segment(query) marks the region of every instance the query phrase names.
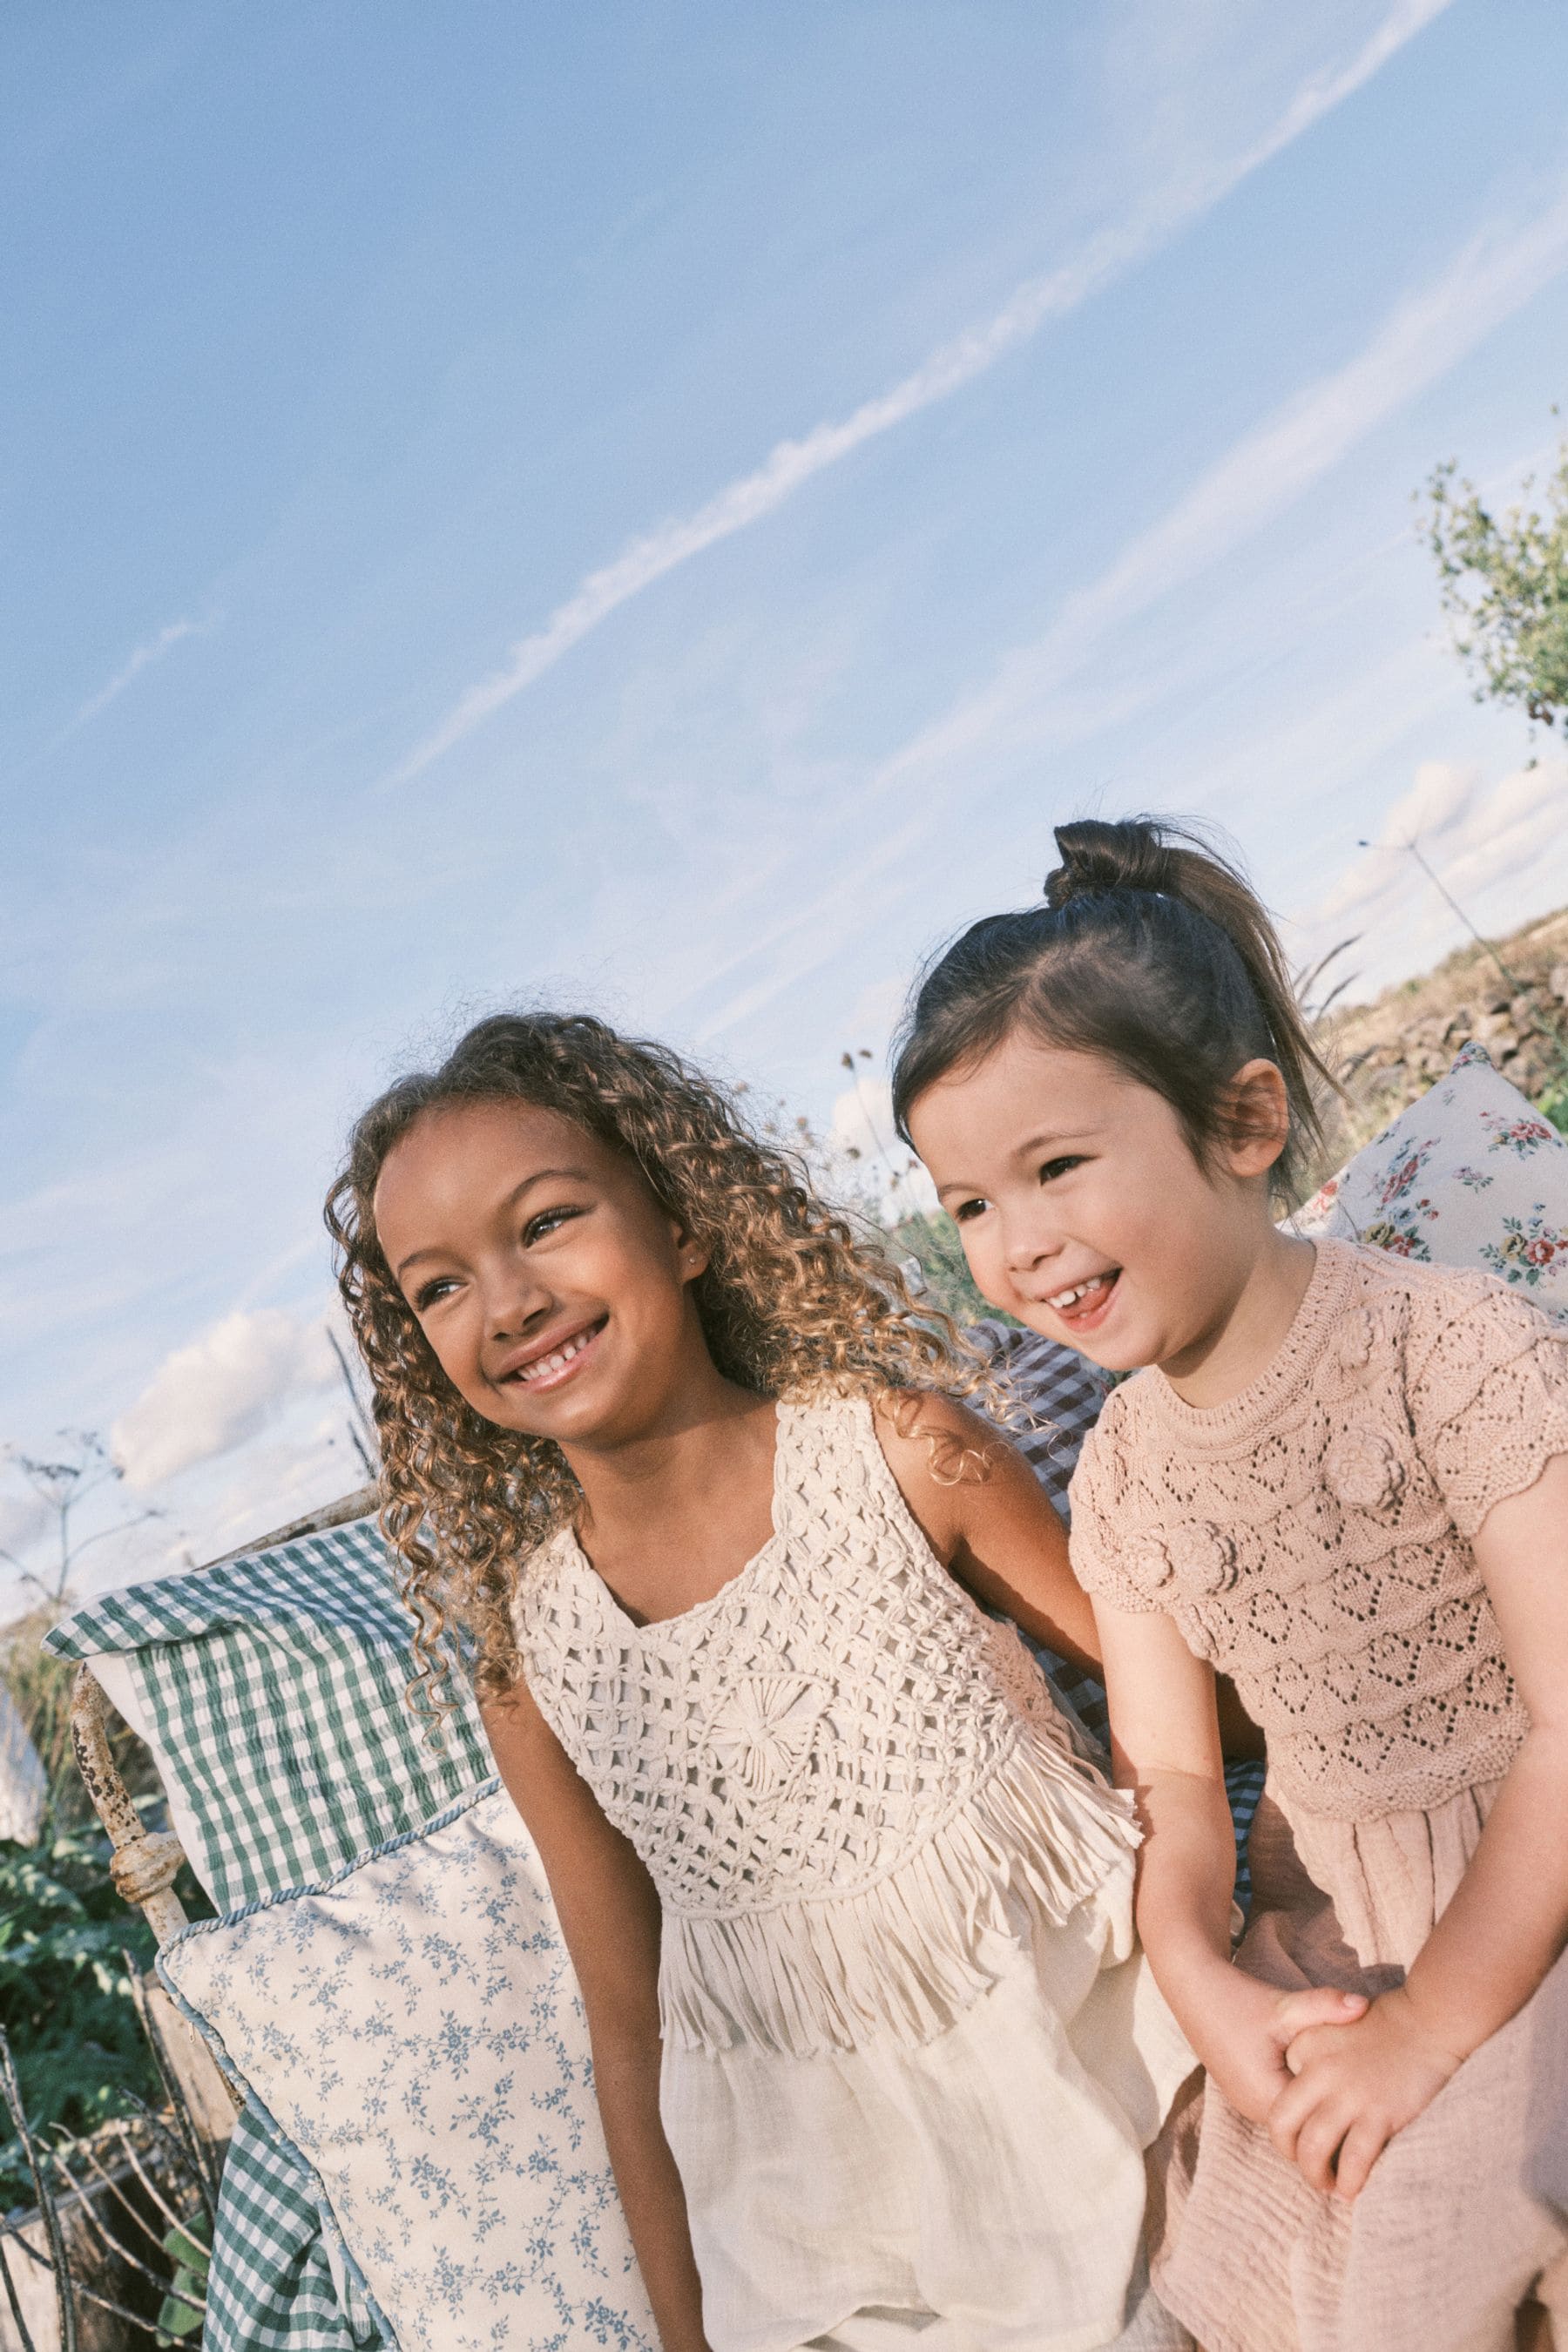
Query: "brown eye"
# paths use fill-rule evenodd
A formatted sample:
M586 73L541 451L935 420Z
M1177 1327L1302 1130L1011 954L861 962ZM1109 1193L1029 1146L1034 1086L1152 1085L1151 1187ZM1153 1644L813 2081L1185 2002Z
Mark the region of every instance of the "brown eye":
M539 1213L529 1219L523 1229L522 1238L525 1247L552 1233L565 1223L580 1216L584 1213L577 1207L563 1204Z
M1083 1164L1083 1156L1068 1155L1045 1162L1039 1171L1039 1181L1043 1185Z
M952 1211L954 1221L960 1224L975 1220L989 1204L980 1196L963 1202Z

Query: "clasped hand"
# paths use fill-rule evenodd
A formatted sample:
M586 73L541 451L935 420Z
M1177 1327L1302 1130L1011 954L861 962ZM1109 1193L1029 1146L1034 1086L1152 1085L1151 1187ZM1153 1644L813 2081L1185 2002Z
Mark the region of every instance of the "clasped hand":
M1210 2073L1242 2113L1267 2128L1279 2153L1296 2164L1312 2188L1352 2199L1360 2193L1377 2158L1392 2137L1421 2112L1456 2071L1460 2060L1430 2039L1402 1988L1373 2000L1324 1987L1283 1995L1232 1969L1224 2043L1204 2053Z
M1461 2059L1437 2043L1425 2029L1406 1991L1402 1987L1379 1996L1349 2022L1315 2022L1298 2032L1286 2048L1286 2063L1293 2080L1277 2095L1265 2118L1271 2139L1281 2154L1296 2163L1311 2187L1352 2199L1359 2194L1384 2146L1427 2105L1457 2070Z

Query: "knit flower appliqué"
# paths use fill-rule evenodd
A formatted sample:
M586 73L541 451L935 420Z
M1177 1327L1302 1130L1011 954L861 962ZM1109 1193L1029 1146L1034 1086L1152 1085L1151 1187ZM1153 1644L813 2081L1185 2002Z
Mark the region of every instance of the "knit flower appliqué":
M1211 1594L1228 1589L1236 1580L1239 1564L1234 1538L1211 1522L1194 1521L1175 1526L1144 1546L1142 1559L1145 1580L1156 1589L1174 1580L1185 1587Z
M740 1679L728 1691L708 1726L707 1747L722 1776L756 1799L774 1797L791 1781L807 1752L826 1703L826 1686L814 1678L789 1675L752 1675Z
M1374 1338L1374 1328L1372 1315L1365 1307L1357 1307L1347 1317L1338 1342L1338 1360L1342 1368L1348 1370L1357 1370L1364 1368L1370 1360Z
M1342 1432L1332 1442L1324 1458L1323 1472L1326 1484L1339 1501L1350 1507L1374 1513L1389 1512L1396 1506L1405 1485L1406 1466L1391 1440L1381 1431L1351 1428Z

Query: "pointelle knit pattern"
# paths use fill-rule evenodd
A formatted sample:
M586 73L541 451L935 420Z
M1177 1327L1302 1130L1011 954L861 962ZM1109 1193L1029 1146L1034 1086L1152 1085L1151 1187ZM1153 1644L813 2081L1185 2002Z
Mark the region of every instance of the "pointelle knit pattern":
M1290 1808L1347 1822L1431 1807L1505 1772L1529 1728L1470 1541L1493 1503L1531 1486L1550 1457L1568 1450L1568 1333L1493 1276L1409 1262L1374 1248L1321 1239L1312 1279L1285 1344L1267 1371L1237 1397L1209 1409L1188 1406L1155 1368L1118 1387L1086 1444L1073 1483L1073 1563L1084 1586L1126 1610L1168 1612L1194 1652L1230 1675L1268 1741L1270 1789Z

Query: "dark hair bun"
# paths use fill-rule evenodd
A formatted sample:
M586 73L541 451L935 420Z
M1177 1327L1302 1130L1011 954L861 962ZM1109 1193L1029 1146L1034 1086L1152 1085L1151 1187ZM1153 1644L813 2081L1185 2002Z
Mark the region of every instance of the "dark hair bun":
M1048 875L1043 887L1047 905L1054 909L1077 898L1121 890L1172 892L1176 877L1173 855L1155 823L1143 817L1111 824L1086 818L1054 829L1061 864Z

